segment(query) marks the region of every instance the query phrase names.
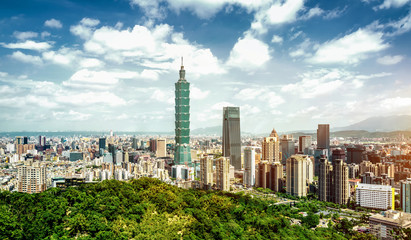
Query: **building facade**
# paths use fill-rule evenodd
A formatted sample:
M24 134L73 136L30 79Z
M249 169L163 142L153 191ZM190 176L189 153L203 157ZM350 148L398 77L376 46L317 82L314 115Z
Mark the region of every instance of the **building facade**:
M299 136L299 146L298 150L299 152L304 154L308 154L308 148L311 146L312 142L312 137L310 136Z
M269 137L265 137L262 143L262 160L266 160L270 163L276 162L280 162L281 161L280 156L280 149L279 138L277 132L273 129Z
M306 166L307 166L306 162L307 156L298 154L294 155L287 159L286 164L286 188L287 194L301 197L307 195L307 171Z
M330 143L329 128L329 124L318 124L317 135L317 148L320 149L330 149Z
M247 147L245 148L244 149L244 171L243 184L248 187L251 187L255 185L255 149L252 147Z
M191 165L190 133L190 84L185 78L185 72L184 67L182 62L181 67L179 72L180 78L175 84L175 146L174 161L176 165L180 165L184 164Z
M38 193L42 192L46 190L46 168L35 162L32 166L24 165L18 167L18 190L19 192L30 193Z
M233 165L236 170L242 170L241 155L241 143L240 120L240 107L223 107L223 131L222 135L223 137L222 145L223 143L223 157L230 157L230 164Z
M220 158L216 160L216 185L217 189L224 191L229 191L230 189L230 159L225 157L220 157Z
M383 185L369 184L359 183L356 189L356 203L362 207L374 209L386 210L390 209L394 210L395 204L395 198L394 200L395 193L395 189L390 186Z
M400 198L401 207L404 212L411 213L411 178L408 178L408 179L401 181L400 180L401 185L400 192Z
M200 174L201 184L201 188L206 190L211 189L211 188L213 185L213 160L212 156L204 156L204 157L200 159Z

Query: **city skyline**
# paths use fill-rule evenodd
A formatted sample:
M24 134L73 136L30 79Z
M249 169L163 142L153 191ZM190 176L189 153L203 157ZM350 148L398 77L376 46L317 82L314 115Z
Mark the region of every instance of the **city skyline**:
M337 1L308 1L298 0L276 1L209 1L183 2L171 0L143 1L103 1L97 5L90 1L67 1L59 2L25 1L17 3L6 0L0 12L0 101L0 131L62 131L69 130L166 131L172 132L174 127L174 84L182 55L187 69L190 73L191 91L191 129L221 125L223 106L240 106L242 131L257 133L269 132L273 127L280 132L316 128L318 123L329 123L331 127L343 127L370 117L406 114L411 115L411 97L409 47L411 24L410 1L387 0Z

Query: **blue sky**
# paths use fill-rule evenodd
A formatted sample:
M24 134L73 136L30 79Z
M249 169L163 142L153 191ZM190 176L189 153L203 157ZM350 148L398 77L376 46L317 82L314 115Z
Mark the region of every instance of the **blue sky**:
M346 1L262 0L173 0L61 1L18 1L4 0L0 12L0 131L43 130L102 130L143 131L172 131L174 127L174 83L177 79L181 56L183 56L187 79L191 82L191 129L221 125L223 106L240 106L242 131L258 133L270 132L273 127L280 131L315 129L318 123L330 123L332 127L345 126L370 117L406 114L411 114L411 46L411 0L350 0Z

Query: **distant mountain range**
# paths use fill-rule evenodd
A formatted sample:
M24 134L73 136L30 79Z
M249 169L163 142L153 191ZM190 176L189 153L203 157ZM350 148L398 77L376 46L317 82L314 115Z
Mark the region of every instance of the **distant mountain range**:
M332 128L332 131L360 130L363 130L371 132L379 132L398 131L402 131L406 130L411 131L411 115L401 115L399 116L375 117L369 118L354 124L344 127Z

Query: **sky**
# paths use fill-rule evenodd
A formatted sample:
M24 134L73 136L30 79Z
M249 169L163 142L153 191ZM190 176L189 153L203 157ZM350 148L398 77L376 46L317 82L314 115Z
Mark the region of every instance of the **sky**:
M0 11L0 131L99 131L111 129L121 131L174 131L174 83L179 79L180 58L184 57L186 78L191 84L191 129L222 125L222 110L224 106L240 106L242 131L254 133L270 133L273 128L284 131L316 129L318 123L328 123L333 127L347 126L370 117L411 114L411 0L198 0L194 1L184 0L40 0L2 0Z

